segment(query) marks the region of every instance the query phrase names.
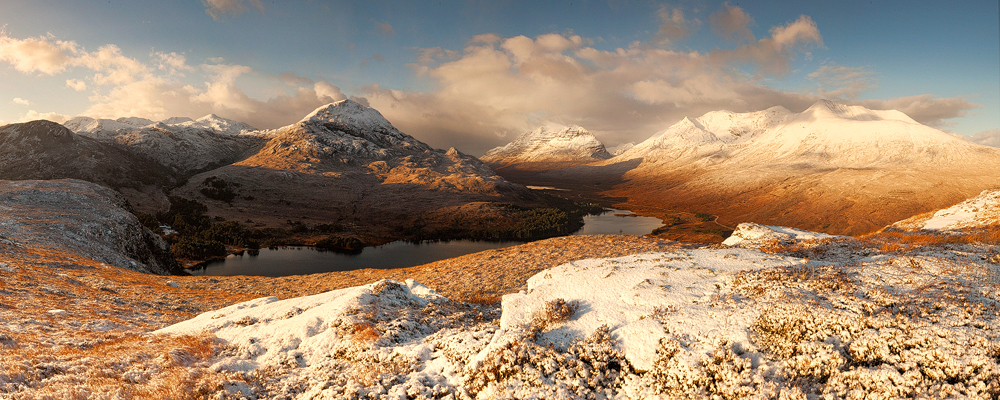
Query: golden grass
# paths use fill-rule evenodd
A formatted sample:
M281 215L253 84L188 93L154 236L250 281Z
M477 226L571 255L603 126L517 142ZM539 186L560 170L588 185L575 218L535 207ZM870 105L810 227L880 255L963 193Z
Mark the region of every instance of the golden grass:
M219 340L209 334L191 335L153 335L127 332L104 334L91 340L92 344L80 346L62 345L53 347L30 345L7 347L0 355L0 365L4 366L0 376L0 389L6 384L14 399L24 398L53 399L94 398L139 399L191 399L202 398L223 388L224 384L243 380L207 369L209 362L221 348ZM31 343L33 338L28 335L14 335L14 342Z

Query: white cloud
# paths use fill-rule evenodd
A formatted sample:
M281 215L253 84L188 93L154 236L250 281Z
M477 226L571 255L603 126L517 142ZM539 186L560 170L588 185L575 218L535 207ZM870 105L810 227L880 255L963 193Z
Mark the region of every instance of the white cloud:
M12 38L0 30L0 60L7 62L21 73L38 73L53 75L63 72L72 67L84 67L96 72L90 79L97 85L116 85L131 81L148 72L147 67L134 59L124 56L116 45L106 45L93 52L88 52L73 41L58 40L52 35L23 39Z
M82 91L86 90L87 86L85 82L81 80L75 79L67 79L66 82L66 86L76 91Z
M949 125L945 120L966 115L969 110L983 107L962 98L936 98L927 94L884 100L864 100L852 102L872 109L883 110L899 110L918 122L938 128L943 128Z
M71 119L73 117L62 114L51 112L42 113L34 110L30 110L20 118L20 122L27 122L37 120L47 120L55 122L60 124L65 122Z
M708 52L681 51L640 43L611 50L594 49L592 41L575 35L546 34L533 38L522 36L504 38L491 34L475 36L460 53L438 48L421 50L413 67L417 75L433 80L438 89L424 94L373 86L362 88L363 96L397 127L436 147L454 146L471 154L482 154L490 148L510 141L515 135L547 123L584 126L609 145L641 140L685 117L696 117L708 111L724 109L739 112L755 111L778 105L800 112L823 97L818 93L790 93L766 87L762 77L788 74L793 59L810 48L823 46L822 36L813 20L803 15L796 20L770 30L771 35L730 49L720 49ZM978 106L960 98L937 98L927 95L885 100L852 101L850 97L874 84L867 69L831 66L816 72L812 78L830 85L821 95L839 94L849 100L841 100L878 109L899 109L919 121L938 127L947 119L959 116ZM740 67L756 70L756 75L746 75ZM751 23L748 16L735 25Z
M992 129L984 131L975 134L967 138L969 140L973 142L987 146L996 147L1000 147L1000 129Z
M79 47L73 42L56 40L51 34L37 38L17 39L9 37L5 32L0 31L0 60L10 63L18 71L24 73L33 73L37 72L45 74L52 75L65 71L67 67L71 66Z
M152 76L114 87L109 93L91 96L92 105L83 115L102 118L117 118L123 116L137 116L157 120L175 116L199 117L212 113L223 117L242 121L258 128L275 128L295 122L319 106L346 98L338 87L324 81L313 82L307 78L298 77L293 74L278 76L273 78L293 86L294 94L274 96L265 100L251 98L237 84L238 77L254 72L248 66L216 64L206 64L199 68L210 76L202 85L188 85L163 77Z
M173 52L167 53L161 52L152 52L150 55L157 64L158 69L169 73L172 75L179 75L183 76L183 72L188 72L196 70L193 66L187 65L186 55Z
M226 15L235 16L241 14L247 10L248 6L255 8L263 14L264 8L260 0L201 0L206 8L206 13L217 21L222 20Z
M12 101L13 103L27 106L31 105L31 102L30 101L17 97L19 98L14 98Z

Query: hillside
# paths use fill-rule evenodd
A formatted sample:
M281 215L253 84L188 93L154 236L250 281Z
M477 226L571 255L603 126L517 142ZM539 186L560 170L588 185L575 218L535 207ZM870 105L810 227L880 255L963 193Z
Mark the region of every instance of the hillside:
M497 175L482 162L453 148L446 151L432 148L395 128L375 110L348 99L319 108L295 124L254 134L268 140L256 153L236 163L195 175L170 194L200 201L208 206L208 214L239 222L250 220L257 226L287 228L289 222L311 225L330 225L341 234L361 237L365 242L374 243L404 238L426 238L460 236L519 224L518 209L496 204L507 203L530 206L550 206L550 201Z
M533 131L525 132L506 145L492 149L480 159L496 171L515 170L525 170L530 171L562 168L585 164L611 158L610 154L602 143L595 138L590 132L579 126L556 128L547 127L543 126Z
M0 179L17 180L74 178L99 183L118 189L128 188L135 190L172 184L176 179L159 164L150 159L118 147L76 134L58 123L42 120L24 123L12 124L0 127Z
M50 251L78 238L51 235L32 242L19 237L0 241L0 288L18 307L0 307L0 347L0 390L14 398L112 396L126 386L134 396L165 398L209 397L222 398L534 398L595 397L625 399L710 398L848 398L854 396L961 398L996 398L1000 393L1000 238L967 237L959 230L947 240L927 241L926 233L836 237L791 228L745 224L730 246L683 246L643 237L571 236L489 251L403 270L351 271L292 277L156 277L97 262L90 255ZM57 213L28 216L19 226L70 222L80 217ZM987 196L958 207L996 208L997 198ZM50 183L71 192L97 186L71 181ZM497 277L497 270L514 272L494 280L484 289L483 276ZM417 277L435 283L429 287L407 278ZM495 304L496 292L508 294Z
M821 101L798 114L779 107L751 113L711 112L694 119L685 119L609 160L584 166L538 173L522 182L595 192L618 199L619 204L654 215L672 210L718 214L720 223L731 226L749 220L775 225L793 226L835 234L858 234L870 232L907 217L953 204L986 189L1000 187L1000 150L969 142L916 122L898 111L881 111Z
M105 143L117 145L131 152L147 157L168 168L171 174L180 181L194 174L242 160L259 150L266 140L253 134L257 130L244 123L209 115L196 120L176 117L157 122L139 118L97 119L86 117L77 117L66 122L65 126L80 135L89 137Z

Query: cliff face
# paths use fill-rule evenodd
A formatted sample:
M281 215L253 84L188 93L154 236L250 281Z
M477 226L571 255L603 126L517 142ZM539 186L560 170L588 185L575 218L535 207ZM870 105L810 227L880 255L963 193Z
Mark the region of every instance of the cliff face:
M69 258L83 257L124 269L157 274L178 273L180 269L170 252L169 244L144 227L131 211L128 203L120 194L106 187L78 180L63 179L46 181L0 181L0 249L7 247L42 248Z

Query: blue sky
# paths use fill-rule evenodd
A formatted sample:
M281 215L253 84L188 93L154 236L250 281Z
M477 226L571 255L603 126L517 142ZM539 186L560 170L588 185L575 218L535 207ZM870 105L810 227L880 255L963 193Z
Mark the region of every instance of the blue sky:
M904 111L918 121L958 134L971 135L1000 128L1000 33L997 1L929 2L850 1L833 2L601 1L543 2L485 1L416 2L408 1L370 2L219 0L156 1L3 1L0 8L0 123L10 123L39 118L62 120L73 116L165 118L171 116L199 117L210 112L267 129L292 123L323 103L352 96L380 110L395 126L436 147L453 147L477 155L541 124L582 125L609 145L642 140L686 116L694 117L711 110L754 111L779 104L798 112L820 98Z

